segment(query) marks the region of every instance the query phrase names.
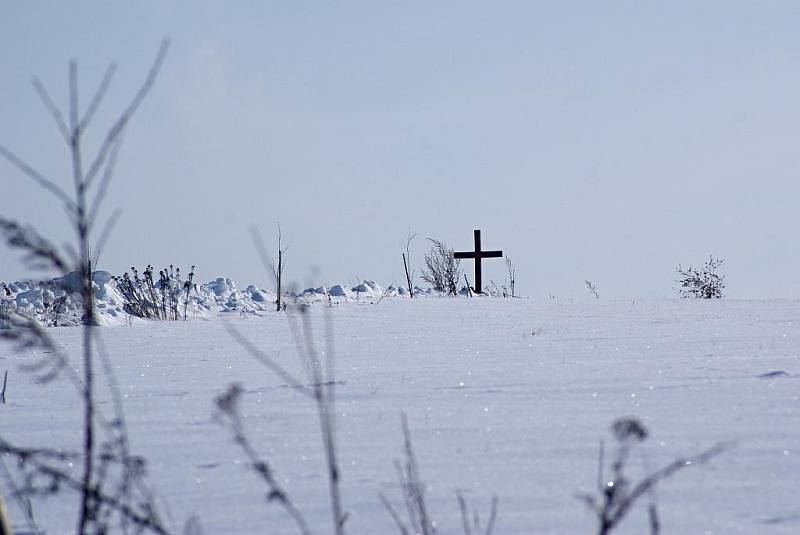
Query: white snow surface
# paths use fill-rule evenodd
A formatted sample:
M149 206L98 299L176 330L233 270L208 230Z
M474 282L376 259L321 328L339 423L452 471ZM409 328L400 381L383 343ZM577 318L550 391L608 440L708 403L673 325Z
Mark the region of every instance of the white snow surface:
M443 534L463 533L455 492L459 488L485 521L493 493L500 499L495 534L584 534L596 531L594 517L575 496L596 488L598 443L603 438L610 449L608 427L617 416L639 416L652 435L640 448L650 470L723 441L737 443L706 465L689 467L657 487L663 534L800 534L800 506L797 499L800 464L800 301L537 301L525 299L412 299L390 296L381 300L324 302L311 307L319 349L324 350L323 314L331 314L335 345L337 438L348 534L397 533L377 494L383 493L403 511L393 461L402 458L401 411L407 414L432 516ZM269 372L232 340L225 327L230 324L285 367L301 375L286 313L266 312L259 316L223 313L218 309L185 322L143 322L99 329L108 347L124 399L133 450L148 459L149 479L170 511L170 524L177 533L192 514L199 517L205 533L298 533L281 507L265 500L266 489L228 434L212 420L213 400L232 382L240 382L245 391L241 406L249 436L306 517L314 533L331 533L323 454L314 403ZM0 365L10 371L6 405L2 405L2 436L13 443L79 450L82 438L77 394L64 378L43 386L19 368L40 356L39 350L18 351L0 344ZM34 501L36 518L49 535L74 532L78 498L72 493ZM64 327L48 331L72 357L72 367L79 371L80 328ZM645 499L615 533L645 533ZM239 296L224 278L206 285L220 303ZM100 407L110 411L108 390L100 388ZM14 524L23 525L19 512L10 504ZM642 463L636 455L632 475L641 475Z

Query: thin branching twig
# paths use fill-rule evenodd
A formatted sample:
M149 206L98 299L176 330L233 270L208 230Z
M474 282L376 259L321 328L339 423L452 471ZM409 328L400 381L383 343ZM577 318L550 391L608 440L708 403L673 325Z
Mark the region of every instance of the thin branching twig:
M323 448L325 457L334 534L343 535L345 531L344 527L348 516L343 507L340 486L340 470L337 457L335 414L335 399L334 352L330 320L326 317L325 369L315 345L309 313L305 304L297 307L289 309L288 322L298 358L306 376L306 384L258 348L229 323L225 325L226 330L249 354L278 377L303 394L312 398L316 405ZM241 447L250 447L242 432L231 423L234 436ZM255 457L255 449L250 451ZM255 465L257 470L262 465Z
M77 61L70 61L68 71L69 100L66 119L38 78L33 80L34 88L53 119L69 150L74 191L72 196L7 148L0 146L0 155L34 182L55 196L65 208L76 236L75 245L63 247L74 264L71 268L78 274L82 304L82 362L80 378L67 364L67 359L34 320L16 316L12 330L4 330L0 336L24 346L41 345L49 350L50 356L29 366L39 381L47 381L64 372L79 391L83 414L82 472L80 480L52 464L35 449L16 448L3 441L3 451L16 457L24 465L32 465L34 475L44 476L57 488L65 487L78 492L81 496L77 530L80 535L107 532L112 514L117 514L144 530L166 533L155 511L152 496L144 494L137 504L130 504L129 482L125 479L137 480L142 473L143 461L130 456L127 449L127 434L118 398L114 404L116 417L108 421L96 406L94 362L95 320L92 259L90 251L91 233L111 178L124 129L152 87L163 63L169 42L164 39L142 86L108 131L94 159L85 168L83 136L107 92L116 68L112 63L81 118ZM0 231L11 246L23 249L32 264L64 273L71 270L58 249L32 229L4 219L0 221ZM122 481L114 494L106 493L105 488L112 467L121 465ZM114 214L98 241L101 250L118 214ZM106 377L111 383L112 394L117 387L110 366L106 366ZM98 444L95 428L99 423L107 439ZM92 187L101 170L100 187L92 194ZM41 490L31 486L30 492Z
M652 492L659 483L685 468L706 463L723 452L730 445L719 443L698 454L677 459L660 469L650 473L635 484L626 476L626 469L632 450L647 438L649 434L646 428L636 418L620 418L613 423L612 430L617 443L616 453L611 461L611 480L602 482L599 499L587 493L578 496L596 515L598 526L597 535L608 535L622 522L639 498L648 493ZM657 535L660 525L655 501L651 500L648 509L651 535ZM603 462L602 448L599 462ZM602 474L599 468L598 473Z
M269 490L267 497L268 502L277 502L283 507L293 520L303 535L310 535L310 530L302 513L290 498L287 492L273 475L273 471L270 464L259 456L247 437L238 408L241 395L243 390L240 384L236 383L229 386L225 392L216 398L216 404L217 412L214 417L220 424L231 432L235 442L246 455L252 468L266 484Z

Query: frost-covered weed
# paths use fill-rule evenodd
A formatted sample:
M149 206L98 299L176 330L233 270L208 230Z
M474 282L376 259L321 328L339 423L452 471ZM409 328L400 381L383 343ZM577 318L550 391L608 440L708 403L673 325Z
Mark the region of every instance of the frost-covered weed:
M718 298L723 297L723 291L725 287L725 277L717 272L720 266L724 263L724 259L716 259L709 255L709 259L702 268L698 269L692 266L684 268L680 265L676 268L679 277L678 284L681 297L691 297L707 299Z

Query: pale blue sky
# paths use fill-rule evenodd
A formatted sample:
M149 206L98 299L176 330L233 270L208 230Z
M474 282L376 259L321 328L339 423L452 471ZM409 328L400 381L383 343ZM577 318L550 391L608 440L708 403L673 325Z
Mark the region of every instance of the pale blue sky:
M280 220L289 249L287 276L300 284L374 278L383 284L402 282L401 248L409 226L420 235L413 251L421 262L425 236L442 238L457 248L471 247L472 228L483 228L484 248L502 248L517 262L520 293L533 296L585 297L584 279L593 279L602 297L672 296L676 263L702 263L709 254L725 257L729 297L800 296L797 220L800 206L800 3L796 2L202 2L22 2L0 4L0 142L66 185L68 181L67 152L28 80L37 74L62 106L66 101L66 65L77 57L86 101L109 61L119 62L118 76L94 126L106 126L142 79L164 34L173 41L160 78L127 132L106 212L117 205L124 211L100 266L116 273L131 265L197 264L201 281L226 274L241 283L268 284L246 229L254 222L271 241L275 222ZM0 212L66 238L64 212L10 166L0 161ZM0 280L17 279L26 272L17 255L0 249ZM484 280L505 278L501 261L487 261Z

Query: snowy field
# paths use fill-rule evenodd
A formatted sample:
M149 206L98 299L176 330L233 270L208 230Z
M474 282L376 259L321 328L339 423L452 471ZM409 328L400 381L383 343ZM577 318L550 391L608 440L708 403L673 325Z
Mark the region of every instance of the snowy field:
M397 533L378 496L381 492L401 506L393 461L402 458L401 412L406 411L431 508L441 534L462 533L455 491L459 489L485 517L493 493L500 499L495 534L585 534L595 532L595 519L575 495L596 489L598 440L608 438L609 424L619 416L639 416L652 433L642 449L650 469L721 442L737 443L706 465L688 468L657 488L664 534L800 534L800 301L541 301L522 299L414 299L392 297L373 305L351 302L312 308L317 320L328 309L333 319L336 354L338 445L349 534ZM297 533L281 507L265 502L266 487L250 470L228 434L212 418L214 399L233 381L245 388L242 407L248 432L317 533L330 533L327 492L318 422L313 402L285 385L233 342L224 325L228 321L281 364L300 373L285 314L267 313L263 318L225 313L183 323L145 322L101 328L122 388L134 451L148 458L150 477L178 533L189 516L198 515L205 533ZM9 369L8 403L0 408L4 438L19 444L80 449L79 400L64 379L42 387L18 369L33 358L33 352L18 353L8 344L0 346L0 367ZM49 534L74 533L78 496L64 493L33 504L36 518ZM49 331L77 362L81 331L74 326ZM622 525L618 533L644 533L645 513L639 506ZM15 525L23 520L12 507Z

